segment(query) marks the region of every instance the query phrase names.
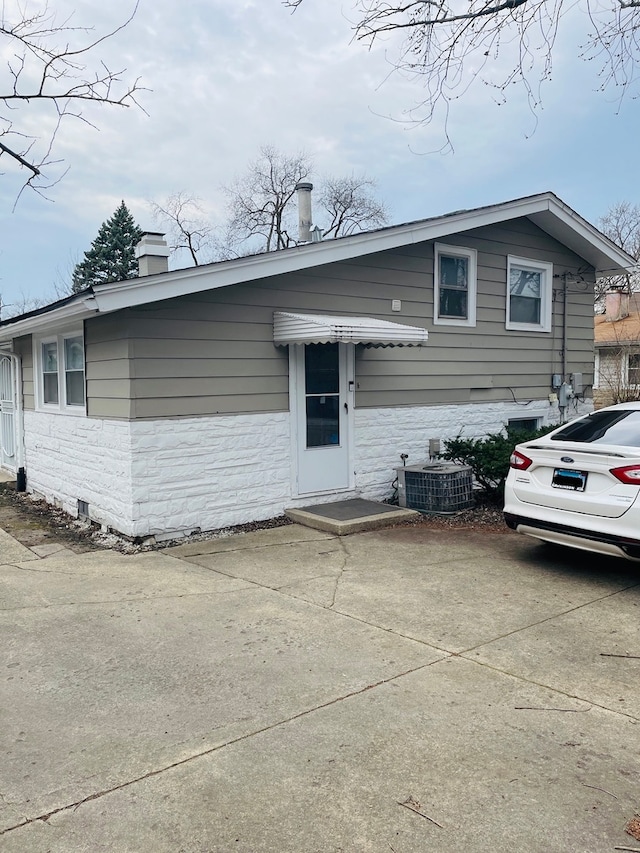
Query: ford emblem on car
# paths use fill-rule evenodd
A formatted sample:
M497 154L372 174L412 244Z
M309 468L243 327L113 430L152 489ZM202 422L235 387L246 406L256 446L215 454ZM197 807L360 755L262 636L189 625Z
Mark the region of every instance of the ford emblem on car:
M567 463L569 464L574 462L574 459L570 457L566 456L561 457L561 459L562 463Z

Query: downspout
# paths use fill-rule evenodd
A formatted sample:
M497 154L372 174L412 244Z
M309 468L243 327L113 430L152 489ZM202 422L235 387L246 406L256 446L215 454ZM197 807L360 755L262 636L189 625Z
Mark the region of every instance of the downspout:
M567 309L568 293L567 274L565 271L562 276L563 280L563 318L562 341L562 377L563 383L566 382L566 374L567 356L566 352L567 342L567 319L568 311Z
M569 400L569 386L566 380L567 358L566 348L567 346L567 319L568 313L567 309L568 289L567 279L568 275L566 271L561 276L563 284L563 307L562 330L561 355L561 373L562 383L559 389L558 398L560 417L560 423L563 424L567 421L565 415Z

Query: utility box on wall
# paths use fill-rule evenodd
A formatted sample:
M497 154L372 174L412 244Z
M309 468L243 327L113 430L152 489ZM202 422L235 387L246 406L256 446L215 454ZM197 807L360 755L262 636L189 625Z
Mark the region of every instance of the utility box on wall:
M427 513L454 513L473 506L473 480L471 467L448 462L435 462L417 466L408 466L397 469L399 506Z

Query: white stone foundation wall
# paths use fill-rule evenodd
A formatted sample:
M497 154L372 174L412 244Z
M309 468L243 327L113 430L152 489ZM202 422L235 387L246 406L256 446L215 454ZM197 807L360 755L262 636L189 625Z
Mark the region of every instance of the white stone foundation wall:
M480 437L500 431L510 418L540 418L543 424L559 423L559 409L542 400L522 406L511 404L472 404L464 406L408 407L355 410L354 455L355 489L348 493L300 498L292 497L290 417L288 412L257 415L238 415L131 422L94 419L28 411L24 413L27 489L77 516L78 500L87 502L91 519L126 536L163 538L268 519L282 514L286 507L308 502L315 503L357 495L378 501L392 497L396 469L402 466L401 454L407 454L406 465L416 465L429 461L429 439L440 439L442 451L447 438ZM592 410L591 401L573 402L566 419Z
M393 483L397 469L403 466L401 454L408 454L405 465L419 465L429 461L429 439L439 439L442 452L446 441L457 437L478 438L501 431L510 419L540 418L542 426L560 424L559 408L542 399L521 406L510 403L474 404L449 406L405 407L374 409L360 409L355 411L355 456L356 488L361 496L373 500L389 499L394 493ZM566 416L568 420L592 410L592 401L573 400Z
M79 499L88 503L90 519L129 537L166 536L215 529L281 515L291 495L289 414L283 413L131 422L88 418L25 411L25 449L28 491L77 516Z
M282 515L291 493L289 413L258 414L132 422L133 527L130 535L138 536L155 535L161 537L174 532L189 533L196 530L211 530Z
M130 426L128 422L106 420L29 411L24 411L25 442L25 462L28 492L60 507L73 516L77 516L79 499L88 503L91 518L102 525L124 532L131 528L131 510L132 502Z

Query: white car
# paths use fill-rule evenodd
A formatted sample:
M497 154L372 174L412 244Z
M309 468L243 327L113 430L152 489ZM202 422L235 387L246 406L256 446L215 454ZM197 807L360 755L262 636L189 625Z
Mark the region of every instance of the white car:
M505 487L504 519L509 528L541 540L597 553L617 556L640 562L640 402L630 402L603 408L561 426L539 439L517 444L512 455Z

